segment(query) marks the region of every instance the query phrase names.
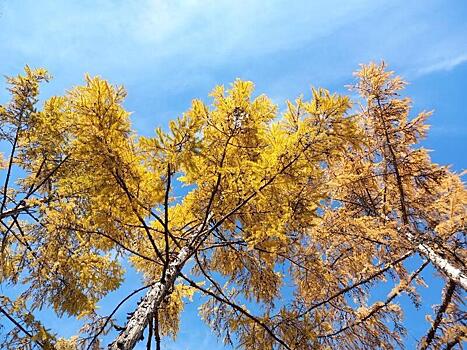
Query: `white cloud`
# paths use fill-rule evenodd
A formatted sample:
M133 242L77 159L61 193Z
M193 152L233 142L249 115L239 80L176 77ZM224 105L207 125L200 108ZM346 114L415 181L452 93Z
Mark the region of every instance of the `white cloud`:
M141 109L157 100L163 107L151 105L151 111L140 120L147 122L154 111L161 116L178 114L180 104L184 110L192 97L204 97L217 83L227 83L238 77L256 81L259 91L274 96L296 97L300 93L308 93L310 84L330 87L337 82L340 87L352 80L351 72L358 68L358 63L386 59L391 69L395 69L411 80L419 76L444 67L452 67L465 59L447 60L467 51L465 44L465 26L447 21L451 15L441 0L426 0L423 5L403 1L377 2L369 0L289 1L272 0L268 1L250 0L235 1L217 0L151 0L129 1L117 0L45 1L26 0L19 2L4 2L0 22L0 48L1 74L16 74L24 64L46 66L56 78L52 85L63 89L82 81L83 73L99 74L115 83L123 83L129 88L129 106L141 113Z
M141 11L133 22L132 34L135 39L147 44L163 45L164 52L191 50L197 55L214 58L218 55L232 55L236 57L244 57L287 49L329 33L348 22L354 21L373 7L370 1L358 0L343 2L335 0L329 1L325 4L301 1L288 3L281 1L272 1L266 2L249 0L233 2L229 1L192 1L185 2L147 1L145 10Z
M47 62L76 63L80 65L120 68L124 65L153 64L169 63L175 61L181 65L212 65L297 47L304 43L329 34L346 23L357 20L360 16L376 6L370 0L358 0L343 2L336 0L328 1L325 5L306 1L287 3L280 1L208 1L193 0L183 1L149 0L133 2L103 0L90 7L89 1L51 2L38 2L30 0L25 2L4 4L4 15L0 22L4 34L0 34L4 48L14 54Z
M453 69L457 66L467 62L467 54L461 54L453 57L446 58L444 59L440 59L439 61L427 66L423 67L418 70L418 75L424 75L432 73L438 71L449 71Z

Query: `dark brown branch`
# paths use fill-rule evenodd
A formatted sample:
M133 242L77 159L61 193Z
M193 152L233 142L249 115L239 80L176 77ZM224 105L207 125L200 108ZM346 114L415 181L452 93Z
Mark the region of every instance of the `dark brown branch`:
M212 297L220 302L225 304L229 306L233 309L239 312L245 316L253 321L260 326L277 342L286 348L286 349L291 350L289 346L271 330L271 328L258 318L251 314L247 311L241 307L228 300L223 298L209 290L204 288L200 286L195 282L187 277L182 273L179 275L188 282L190 286L195 288Z
M349 329L353 328L362 324L366 321L371 318L375 315L381 310L386 307L404 290L409 287L412 281L421 273L424 268L428 265L429 261L427 260L414 272L411 275L408 281L406 286L394 292L391 292L389 296L383 304L373 308L366 316L359 320L340 329L335 332L321 336L318 336L318 338L324 338L333 337Z
M38 340L36 340L34 336L27 330L17 321L10 315L8 313L4 308L0 306L0 312L6 316L13 324L31 339L31 341L33 341L37 344L42 348L44 348L44 344Z
M378 96L377 101L378 106L380 109L382 111L378 113L382 123L384 131L388 149L390 153L396 177L397 184L400 196L400 201L403 223L404 225L408 225L409 221L406 206L405 194L403 186L402 179L398 166L396 156L392 146L388 131L388 127L385 120L383 115L381 101Z
M449 280L446 286L442 303L438 310L436 317L427 335L422 342L422 346L421 346L420 350L426 350L430 345L434 339L437 330L442 322L443 316L452 300L456 286L455 281Z
M153 335L153 317L151 317L149 318L148 331L148 337L146 347L147 350L151 350L151 346Z
M165 277L169 262L169 232L169 197L171 186L171 180L172 172L171 174L170 163L167 166L167 178L166 189L164 199L164 229L165 251L165 260L163 265L163 269L161 279L163 281L165 281Z
M141 216L136 208L133 206L132 201L134 197L129 190L124 180L118 173L118 171L114 172L116 173L112 173L120 187L123 189L129 200L133 212L143 226L149 240L158 258L165 264L166 264L165 260L157 246L148 227L145 221Z
M159 265L161 264L160 262L152 258L142 254L128 247L122 243L111 236L101 231L89 230L82 229L75 227L63 226L59 226L58 228L71 230L84 233L100 235L108 239L124 250L139 257L143 259Z
M19 115L19 119L14 138L12 148L9 159L7 170L6 178L4 183L3 192L2 204L1 206L0 213L3 213L3 211L5 207L7 196L7 192L10 178L14 160L14 155L16 151L21 125L21 118L24 111L25 105L25 104L27 100L26 98L21 107L19 113L16 115Z
M29 191L23 199L24 200L28 199L33 194L44 185L44 183L50 179L59 169L70 157L70 155L66 155L63 159L61 159L57 165L51 170L49 174L42 179L34 188L31 184L31 186Z
M222 168L224 164L225 159L229 142L233 135L232 134L228 136L226 144L224 146L223 151L219 165L219 170L214 188L209 199L204 219L200 231L202 232L206 226L207 222L208 222L208 218L211 213L211 208L220 185L222 176L220 171Z
M154 329L156 344L156 350L161 350L161 339L160 335L159 318L159 310L157 309L154 314Z
M464 332L466 331L461 330L460 332L454 339L450 341L446 344L446 348L443 350L450 350L454 348L454 346L455 346L461 342L466 333Z
M68 155L63 159L52 169L50 173L45 176L38 185L35 186L32 184L25 196L22 200L18 202L15 208L10 209L5 211L0 212L0 219L3 219L30 209L31 207L25 204L25 201L31 197L46 181L50 179L50 178L65 162L70 156Z
M403 261L414 253L410 251L394 261L390 263L385 267L358 282L344 288L340 290L334 294L330 297L320 302L316 303L312 305L306 310L296 317L302 317L306 314L319 307L330 302L331 301L357 287L370 282L375 278L379 276Z

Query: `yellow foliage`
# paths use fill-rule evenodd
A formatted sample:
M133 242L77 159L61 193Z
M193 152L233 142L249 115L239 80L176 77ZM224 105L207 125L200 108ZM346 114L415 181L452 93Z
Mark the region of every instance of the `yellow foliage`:
M73 316L94 323L98 301L122 284L125 275L120 262L128 260L148 284L168 287L157 309L159 333L176 337L184 304L193 297L196 285L208 300L201 310L202 316L227 343L238 340L245 349L272 349L283 340L291 349L338 348L394 348L403 339L402 309L391 300L406 291L416 302L419 295L402 260L416 253L423 242L455 269L461 270L467 255L460 239L465 232L467 194L459 176L431 161L427 150L416 145L427 134L429 111L410 118L411 100L398 96L406 83L381 64L364 65L356 74L358 81L352 88L361 96L356 100L313 87L309 101L302 97L288 102L284 113L265 95L255 96L253 82L237 80L228 87L218 86L211 92L212 104L193 99L189 110L150 137L140 137L131 129L130 114L123 106L127 91L100 78L85 76L85 83L60 96L51 97L38 109L39 84L50 78L45 70L25 68L25 74L7 79L11 100L0 107L1 141L12 145L11 154L0 158L0 170L6 174L0 213L3 226L0 259L0 282L26 285L26 292L15 302L3 299L1 304L34 330L34 341L46 340L58 350L77 349L80 338L54 339L33 317L34 310L51 306L57 314ZM462 330L459 324L447 325L460 312L458 299L453 300L440 327L447 342L460 338ZM387 299L367 305L372 288L383 281L394 287ZM177 265L185 275L202 281L183 285L178 269L172 277L166 272ZM443 274L447 271L434 263Z

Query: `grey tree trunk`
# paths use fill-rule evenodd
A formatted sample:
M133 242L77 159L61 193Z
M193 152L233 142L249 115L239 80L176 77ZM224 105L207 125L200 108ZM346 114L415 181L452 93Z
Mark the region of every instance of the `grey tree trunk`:
M200 233L196 229L194 233L191 237L189 244L181 249L178 253L175 259L170 262L166 271L165 280L154 284L149 290L127 323L125 328L108 347L109 350L128 350L133 349L138 341L142 339L143 333L149 322L150 317L152 317L157 309L163 302L166 296L170 295L175 281L186 262L192 256L199 244L206 238L209 231Z
M448 278L452 280L461 287L465 290L467 290L467 277L466 272L455 266L447 259L441 256L431 247L427 244L423 242L416 244L416 238L412 233L408 232L406 234L407 239L416 246L415 249L422 255L430 261L434 266L436 268Z
M439 270L443 273L450 279L454 281L459 285L465 290L467 290L467 277L465 273L460 269L451 264L448 260L442 257L438 254L430 247L426 244L420 243L417 247L418 252L424 256Z

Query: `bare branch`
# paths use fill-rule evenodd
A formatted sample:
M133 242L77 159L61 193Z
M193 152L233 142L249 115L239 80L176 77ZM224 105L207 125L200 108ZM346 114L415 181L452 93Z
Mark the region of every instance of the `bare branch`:
M336 293L324 300L320 302L316 303L312 305L306 310L296 317L302 317L306 314L319 307L333 300L355 288L362 285L370 282L379 276L383 274L392 268L406 259L413 254L413 251L410 251L394 261L390 263L385 267L372 274L366 278L363 279L358 282L348 286L340 290Z
M391 292L388 297L384 303L375 307L365 316L361 319L338 330L332 333L320 336L317 338L324 338L333 337L349 329L353 328L362 324L369 319L375 315L381 310L386 307L404 290L409 287L412 281L421 273L424 268L428 265L429 261L425 261L416 271L412 273L407 283L407 285L401 288L394 292Z
M27 330L17 321L1 306L0 307L0 312L6 316L13 324L31 339L31 341L35 342L37 344L42 348L44 348L44 344L38 340L37 341L36 337Z
M180 272L180 276L187 281L189 285L197 289L219 301L229 306L242 314L253 321L260 326L277 342L286 348L286 349L291 350L289 346L271 330L271 328L258 318L254 316L247 311L243 308L226 299L221 297L215 293L198 285L197 283L190 279L186 276Z
M430 345L434 339L437 330L442 322L443 316L447 309L452 299L456 287L456 283L450 279L446 286L442 303L438 310L436 317L428 333L422 342L422 346L421 346L420 350L426 350Z

